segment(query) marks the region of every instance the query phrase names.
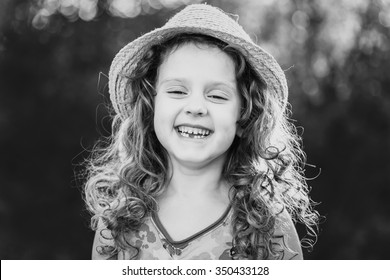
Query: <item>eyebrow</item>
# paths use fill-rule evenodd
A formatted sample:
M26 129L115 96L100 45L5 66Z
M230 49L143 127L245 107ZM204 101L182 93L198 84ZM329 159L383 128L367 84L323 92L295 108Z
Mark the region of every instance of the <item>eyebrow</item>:
M156 85L160 85L170 82L177 82L184 83L182 82L186 83L187 82L186 79L169 78L165 78L167 79L163 79L162 81L158 81L160 82Z

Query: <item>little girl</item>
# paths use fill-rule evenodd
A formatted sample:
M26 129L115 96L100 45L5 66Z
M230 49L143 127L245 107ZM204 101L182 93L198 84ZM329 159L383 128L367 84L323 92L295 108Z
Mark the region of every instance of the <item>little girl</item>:
M85 201L93 215L91 225L96 232L92 253L93 259L302 259L301 244L293 222L299 221L306 226L308 234L314 237L318 214L312 208L301 166L304 157L293 125L287 121L286 109L288 92L285 75L273 57L254 43L240 25L219 9L205 4L188 5L162 27L144 35L124 47L114 58L109 75L109 90L115 114L113 121L113 133L108 146L96 150L88 167L89 174L85 189Z

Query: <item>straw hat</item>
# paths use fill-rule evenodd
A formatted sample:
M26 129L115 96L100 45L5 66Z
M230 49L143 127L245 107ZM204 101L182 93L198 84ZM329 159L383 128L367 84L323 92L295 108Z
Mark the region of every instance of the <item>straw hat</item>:
M214 37L234 46L241 51L253 68L266 82L268 89L268 93L277 96L283 108L287 104L288 90L285 74L273 57L253 42L249 36L238 23L221 10L212 6L205 4L194 4L186 7L175 15L163 26L139 37L122 48L114 58L109 71L109 86L110 98L115 110L123 120L129 116L129 97L126 93L126 86L127 78L134 70L146 51L152 46L163 42L167 39L178 34L187 33L193 33L202 34Z

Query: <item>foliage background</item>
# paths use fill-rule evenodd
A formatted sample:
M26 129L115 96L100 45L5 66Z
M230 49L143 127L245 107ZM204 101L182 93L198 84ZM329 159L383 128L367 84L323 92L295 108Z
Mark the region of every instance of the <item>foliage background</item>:
M162 25L173 13L187 4L201 1L181 0L0 0L0 255L1 259L89 259L93 234L89 227L88 214L84 208L81 192L83 179L79 176L83 162L98 137L109 134L110 124L106 107L108 100L104 76L98 84L99 72L107 73L113 56L125 44L142 34ZM227 1L211 0L207 2L239 16L239 21L255 40L277 58L288 77L293 116L302 134L308 163L306 175L311 178L312 199L322 203L316 208L327 218L320 226L319 239L312 252L305 251L305 259L386 259L390 250L390 162L390 0L335 0L325 1L293 0L257 0Z

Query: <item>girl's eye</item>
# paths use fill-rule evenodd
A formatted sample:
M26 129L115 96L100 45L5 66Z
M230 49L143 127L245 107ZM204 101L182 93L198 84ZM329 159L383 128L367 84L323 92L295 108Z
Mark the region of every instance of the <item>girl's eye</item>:
M228 100L225 96L212 94L213 95L209 95L208 97L214 100L219 101L224 101Z
M187 94L185 91L177 90L169 90L171 91L167 91L169 95L170 94L176 96L183 96Z
M223 102L229 100L229 94L223 90L217 89L213 89L208 92L207 97L211 100L215 102Z

